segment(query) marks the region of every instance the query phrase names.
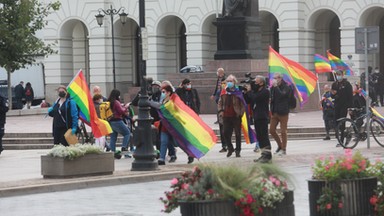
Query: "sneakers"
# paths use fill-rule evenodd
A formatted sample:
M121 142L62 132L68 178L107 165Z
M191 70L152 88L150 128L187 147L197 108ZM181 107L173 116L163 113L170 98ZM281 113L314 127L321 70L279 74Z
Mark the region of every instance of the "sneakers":
M114 153L114 158L117 159L121 159L122 157L121 153L122 152L118 151Z
M188 157L188 162L186 163L190 164L194 162L194 158L192 157Z
M324 140L330 140L330 137L328 136L324 138L322 139Z
M128 148L124 147L122 147L121 149L121 153L122 152L128 151Z
M172 163L176 161L177 157L175 156L171 156L170 161L169 159L169 163Z
M233 150L228 149L227 156L228 157L229 157L233 154L234 150L232 149Z
M225 148L223 148L218 152L222 153L227 152L227 149Z
M165 161L162 160L158 160L158 165L165 165Z
M277 156L285 156L286 154L286 150L280 150L277 154Z
M253 151L256 153L260 152L260 148L258 147L256 147Z

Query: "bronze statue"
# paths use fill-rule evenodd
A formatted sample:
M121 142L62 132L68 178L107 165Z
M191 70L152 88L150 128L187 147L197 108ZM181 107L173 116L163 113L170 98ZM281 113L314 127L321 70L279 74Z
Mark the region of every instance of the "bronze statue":
M247 7L249 6L248 4L249 0L223 0L223 13L222 13L224 17L232 17L245 16L246 14Z

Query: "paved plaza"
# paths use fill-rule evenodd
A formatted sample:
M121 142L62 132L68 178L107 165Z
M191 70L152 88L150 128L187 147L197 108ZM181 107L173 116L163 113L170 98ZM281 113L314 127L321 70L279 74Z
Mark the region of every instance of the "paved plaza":
M180 215L178 210L171 214L161 213L162 204L159 200L165 190L169 190L170 180L181 171L188 169L199 163L237 164L241 166L249 164L253 164L253 160L260 155L253 152L253 145L243 144L243 149L241 153L241 158L226 158L225 154L219 152L221 147L219 143L205 156L191 165L187 165L187 156L180 149L177 153L178 157L177 162L161 166L159 170L148 172L134 172L130 171L133 158L127 158L115 161L115 171L113 175L105 176L97 176L67 179L43 179L40 173L40 156L45 154L50 150L6 150L0 157L0 169L2 173L0 177L0 215L120 215L135 216ZM294 191L296 216L309 216L307 181L311 176L310 167L316 157L333 154L343 154L343 149L335 147L336 140L325 141L317 139L318 140L292 140L288 142L287 157L274 157L273 162L292 175L294 182ZM47 132L51 126L51 119L44 119L44 115L30 115L32 116L9 117L6 130L10 133L33 132ZM290 114L290 127L318 127L322 124L321 113L317 112L296 113ZM364 155L372 160L384 158L384 149L380 147L371 138L371 148L367 149L366 142L361 142L357 147ZM202 115L202 117L210 126L214 127L214 115ZM26 124L36 125L30 129L26 130ZM271 139L273 148L276 149L276 143Z

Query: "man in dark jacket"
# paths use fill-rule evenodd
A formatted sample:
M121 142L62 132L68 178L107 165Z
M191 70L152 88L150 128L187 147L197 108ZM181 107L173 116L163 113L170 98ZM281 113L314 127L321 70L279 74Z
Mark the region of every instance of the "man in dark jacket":
M292 90L284 80L282 75L278 73L275 73L272 81L273 85L271 89L271 108L272 116L270 122L270 133L277 143L278 147L276 153L280 156L286 155L287 137L287 126L289 114L289 97ZM277 133L276 128L280 122L281 140Z
M348 112L348 108L352 107L353 95L352 87L350 83L344 77L344 73L341 69L336 72L336 77L337 81L335 81L332 85L332 91L331 91L334 96L335 114L335 122L336 126L338 124L337 120L341 118L346 117ZM341 131L341 138L339 139L343 139L343 132L344 128L342 126ZM338 144L335 146L338 147L342 145Z
M16 85L14 89L15 93L16 107L12 108L15 109L22 109L23 107L22 98L25 98L25 93L24 86L23 88L24 83L23 81L19 81L21 82L17 85Z
M182 86L176 89L176 92L177 94L184 103L193 110L194 110L196 114L199 114L200 112L200 102L198 93L196 89L192 88L191 81L188 79L184 79L181 84Z
M253 161L263 163L271 162L270 161L272 158L271 150L271 146L268 134L269 105L270 93L266 86L266 81L265 77L261 76L256 76L254 83L251 84L251 86L247 86L247 92L245 96L246 101L251 105L253 112L254 123L257 139L259 142L260 147L262 151L260 158Z
M0 95L0 155L3 150L4 150L2 144L2 139L4 135L5 131L6 115L6 111L7 113L9 108L8 105L8 99Z

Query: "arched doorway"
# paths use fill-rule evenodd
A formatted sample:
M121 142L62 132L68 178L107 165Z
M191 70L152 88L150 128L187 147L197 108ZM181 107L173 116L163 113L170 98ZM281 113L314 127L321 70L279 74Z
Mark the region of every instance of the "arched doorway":
M384 20L384 8L380 7L372 7L363 12L362 16L360 18L359 22L359 26L363 27L370 26L379 26L380 32L380 49L378 54L370 55L368 55L368 65L374 67L372 68L378 67L380 68L380 72L384 74Z
M140 72L138 63L139 57L139 49L138 45L139 37L138 33L139 27L135 20L128 18L126 23L124 25L118 20L114 23L115 37L115 48L116 70L116 79L117 83L124 84L133 85L137 86L140 85Z
M312 30L312 38L310 38L311 44L314 48L314 54L319 54L327 57L326 53L328 49L334 55L339 57L341 56L340 41L341 36L340 25L340 20L338 16L333 11L326 9L321 9L312 14L309 19L308 25L308 29ZM327 76L327 81L332 81L335 79L331 73L327 73L319 76Z
M83 22L73 19L65 22L62 26L60 30L59 48L60 62L60 78L59 82L62 84L68 84L72 79L79 69L82 69L84 73L88 83L89 83L90 79L89 62L89 40L88 38L89 34L87 29Z
M279 53L279 30L278 32L279 25L278 21L275 16L271 13L266 11L260 11L261 28L262 42L262 53L264 54L264 58L268 58L268 47L270 46Z
M202 26L202 51L203 65L205 66L207 62L214 60L214 54L216 53L217 49L217 27L212 23L216 20L216 15L212 14L205 19Z
M185 25L181 19L175 16L167 16L162 19L159 23L157 29L157 47L158 75L159 79L165 79L167 73L176 73L186 64L187 60L186 28Z

